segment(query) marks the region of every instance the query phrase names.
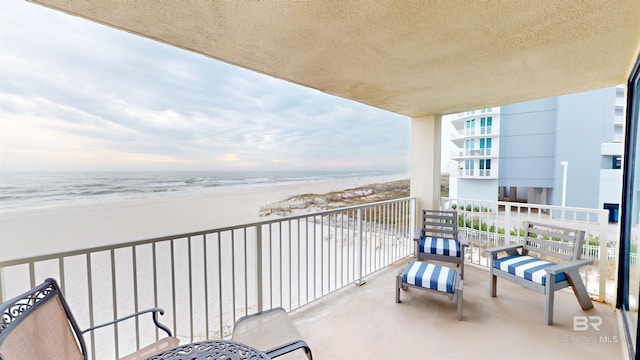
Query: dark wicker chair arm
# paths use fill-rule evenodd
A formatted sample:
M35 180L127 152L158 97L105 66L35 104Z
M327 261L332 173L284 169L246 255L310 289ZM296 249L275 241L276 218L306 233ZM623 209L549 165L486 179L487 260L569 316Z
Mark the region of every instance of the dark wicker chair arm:
M91 331L104 327L108 326L113 325L122 321L130 319L148 313L153 313L152 318L154 323L156 327L164 331L170 337L172 336L171 332L168 327L158 321L158 314L163 315L165 311L161 308L151 308L149 309L143 310L135 313L103 324L97 325L81 331L82 334Z

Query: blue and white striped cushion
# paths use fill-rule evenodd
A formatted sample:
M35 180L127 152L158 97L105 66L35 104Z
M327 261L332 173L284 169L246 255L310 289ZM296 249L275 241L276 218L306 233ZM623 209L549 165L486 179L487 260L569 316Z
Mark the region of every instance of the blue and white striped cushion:
M459 242L452 239L448 239L432 237L421 237L419 244L419 252L433 254L443 255L455 257L460 257L461 252Z
M453 293L454 286L457 273L456 270L443 266L421 262L410 262L405 269L403 273L403 282L409 284L422 287L449 293Z
M546 273L545 268L549 267L557 264L526 255L513 255L511 256L507 256L500 259L494 260L494 268L498 269L542 285L546 285ZM566 276L565 273L560 273L555 275L555 283L566 280Z

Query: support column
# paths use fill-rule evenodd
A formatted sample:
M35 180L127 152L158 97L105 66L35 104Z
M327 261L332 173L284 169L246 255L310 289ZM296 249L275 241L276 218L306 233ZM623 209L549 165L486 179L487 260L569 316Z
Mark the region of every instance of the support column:
M413 117L411 124L411 186L410 193L417 198L416 209L418 213L423 209L440 209L440 179L441 157L441 127L442 115L428 115L430 116Z

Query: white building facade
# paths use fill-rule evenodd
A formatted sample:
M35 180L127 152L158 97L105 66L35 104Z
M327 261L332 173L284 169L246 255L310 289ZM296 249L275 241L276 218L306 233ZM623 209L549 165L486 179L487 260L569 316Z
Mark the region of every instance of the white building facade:
M500 149L500 107L470 111L453 115L451 121L454 131L451 135L451 140L457 148L449 154L453 165L450 171L450 185L449 192L451 197L496 201L498 197L499 159Z
M610 209L610 221L617 221L622 187L621 159L623 150L623 133L625 97L624 85L585 92L536 100L494 108L477 110L451 115L451 123L455 129L450 139L456 147L451 156L453 164L450 174L450 196L459 198L514 201L561 206L564 194L565 206ZM566 165L566 188L564 183Z

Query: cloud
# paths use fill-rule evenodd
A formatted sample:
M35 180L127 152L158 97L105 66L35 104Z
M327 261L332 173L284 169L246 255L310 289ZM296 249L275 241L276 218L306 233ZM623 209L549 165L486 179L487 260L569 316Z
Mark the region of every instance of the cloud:
M84 169L123 170L140 166L150 170L291 169L409 169L410 120L405 117L246 70L199 55L19 0L7 0L0 18L0 134L0 170L35 170L42 169L75 170Z

